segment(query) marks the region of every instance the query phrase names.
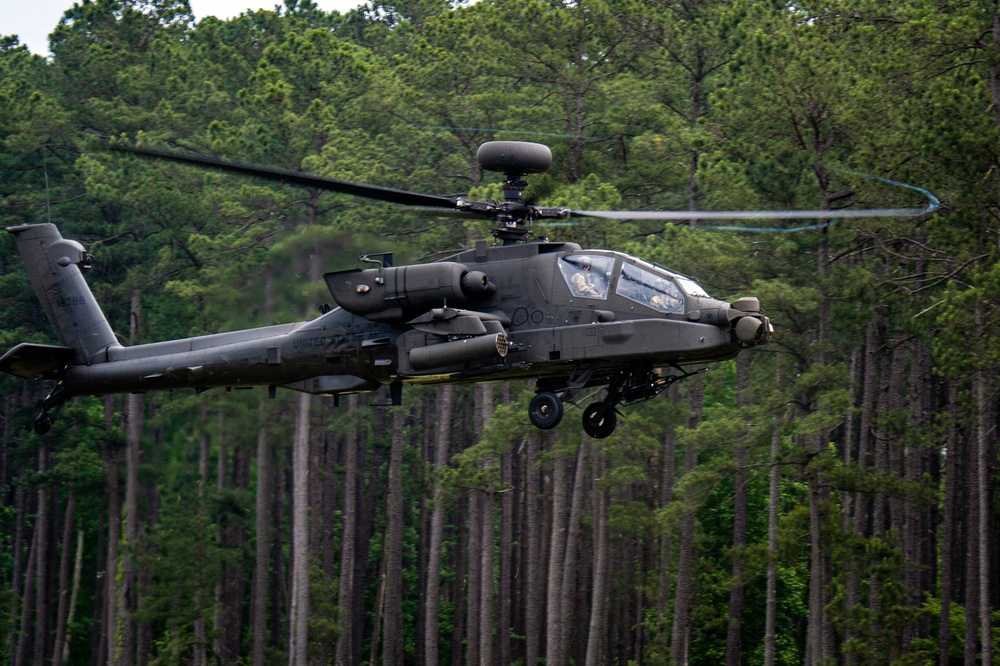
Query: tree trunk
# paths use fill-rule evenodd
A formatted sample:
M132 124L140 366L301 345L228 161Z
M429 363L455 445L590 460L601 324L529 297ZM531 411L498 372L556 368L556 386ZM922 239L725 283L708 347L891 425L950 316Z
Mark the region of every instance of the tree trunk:
M138 551L139 521L138 511L139 501L139 470L141 463L141 442L144 426L145 399L141 394L131 393L123 396L123 419L126 431L125 541L126 547L122 555L122 574L118 600L119 616L116 634L120 636L121 661L126 664L135 664L137 656L136 633L134 615L137 606L137 572L134 556ZM143 313L140 299L141 287L135 279L136 285L131 289L130 306L130 340L133 344L138 341L143 325Z
M542 520L540 502L540 488L538 462L541 433L532 431L527 437L525 463L525 528L527 541L525 611L526 653L525 666L537 666L540 657L542 629L542 595L541 558Z
M498 602L498 621L497 636L499 665L503 666L513 661L511 641L512 621L512 588L514 580L513 554L514 532L514 514L516 486L513 477L513 453L508 450L503 453L501 459L501 484L511 490L501 495L501 513L499 556L500 580ZM509 403L509 391L506 391L505 404ZM516 449L518 442L514 442L511 447Z
M446 384L439 388L437 394L437 426L434 459L434 481L432 515L430 527L425 620L425 665L432 666L439 664L439 637L440 581L445 515L443 500L445 495L441 476L448 464L454 393L454 385Z
M951 628L950 624L951 604L954 597L954 556L953 549L959 541L956 533L958 504L960 483L958 462L961 456L959 449L960 443L958 419L958 387L956 381L950 381L948 387L948 412L947 449L943 514L941 533L940 589L940 609L938 636L939 654L939 666L949 666L950 662L949 648Z
M774 666L776 657L777 593L778 525L780 497L780 472L778 463L780 454L781 436L780 424L776 422L773 427L770 457L770 476L768 510L768 552L765 609L764 650L764 666Z
M610 501L607 490L598 490L596 481L607 467L601 460L600 456L595 454L595 487L594 498L595 508L593 520L594 544L595 549L593 595L590 612L586 657L585 666L597 666L610 662L607 647L607 627L611 577L610 566L611 559L607 521L608 506Z
M980 368L975 377L976 468L977 472L978 518L977 542L978 550L979 618L980 622L981 664L992 665L991 598L990 571L990 520L992 508L990 486L992 468L989 441L991 427L989 422L987 398L987 379L990 373L984 368ZM982 311L983 305L978 303L976 307L977 340L985 340L985 334Z
M463 595L463 588L466 584L468 574L467 569L468 559L467 555L469 536L469 530L465 528L469 520L469 502L467 497L459 499L458 503L457 542L453 558L456 580L452 596L454 607L452 639L452 648L449 663L453 666L458 666L464 662L463 640L466 636L466 612L467 608Z
M106 607L104 596L106 588L106 582L103 576L94 576L93 595L94 603L90 614L91 626L90 637L91 646L90 663L98 665L104 662L106 653L106 637L103 623ZM97 523L96 558L96 571L101 572L105 571L104 564L104 557L107 551L105 522L106 516L101 512Z
M255 499L255 546L250 627L252 644L252 666L264 666L266 661L268 596L270 561L269 557L272 537L270 516L273 482L273 455L268 440L269 413L266 398L261 401L259 409L260 419L257 436L257 481Z
M37 600L35 605L34 650L34 663L42 664L49 649L48 642L48 580L49 504L49 492L47 487L40 485L37 492L37 505L34 531L36 535L35 543L36 549L35 596ZM43 475L48 471L48 445L43 441L38 450L38 472Z
M913 608L919 607L926 595L933 590L925 587L921 567L928 564L923 562L922 543L924 538L931 539L930 530L926 518L929 508L925 510L917 500L907 497L904 501L903 547L906 588L908 592L908 604ZM910 346L911 369L910 374L909 403L910 426L915 433L926 433L932 417L930 349L916 339ZM923 481L926 445L920 440L909 443L905 448L905 479L915 487L920 487ZM926 621L917 620L908 624L904 629L901 646L904 654L909 654L912 639L927 635Z
M567 469L569 462L565 455L560 453L553 459L552 488L552 520L548 566L546 610L547 622L546 664L562 666L565 661L562 649L563 621L561 602L562 585L563 581L567 523L566 513L568 488L568 474Z
M878 404L878 380L877 373L878 329L874 312L868 323L865 338L864 365L861 393L861 410L857 441L858 447L857 462L859 470L863 474L867 473L869 456L871 450L873 414ZM866 497L862 491L857 491L854 503L854 536L861 536L865 534L868 521L868 514L866 510Z
M694 545L695 527L695 508L690 498L685 498L686 505L683 513L676 585L673 623L671 635L671 663L675 666L683 666L687 665L691 602L693 593L692 578L695 555ZM700 376L690 380L688 399L689 414L687 422L688 428L695 428L700 422L704 399L704 386L703 381ZM698 453L693 447L687 446L684 458L684 475L691 473L697 465Z
M480 565L481 579L479 624L479 648L480 654L479 663L485 666L492 666L494 661L495 587L495 558L494 554L495 544L495 493L489 488L481 497L481 535L480 540L482 545Z
M877 474L888 474L892 472L890 448L896 444L890 441L892 435L889 429L888 421L895 394L899 389L899 375L893 366L901 365L899 348L894 341L890 341L891 352L882 356L880 369L879 392L877 406L881 419L876 429L874 457L874 469ZM875 488L872 506L872 536L880 541L884 541L890 528L891 511L884 483L878 483ZM888 652L892 648L888 645L882 644L881 636L883 631L882 604L883 581L876 575L872 575L869 588L869 606L871 610L872 622L871 630L876 638L876 649Z
M207 662L207 634L205 626L208 603L206 602L207 590L203 585L205 581L200 580L194 594L194 603L196 614L193 625L194 643L192 661L195 666L205 666ZM208 484L210 445L209 433L203 429L199 441L199 455L197 496L198 500L198 511L200 515L204 515L208 512L206 496ZM199 566L203 568L207 566L207 544L210 537L202 531L202 526L207 523L199 520L198 545ZM208 424L208 407L203 403L201 407L201 423ZM174 604L180 604L179 598ZM172 648L177 651L179 647Z
M479 494L480 504L479 538L480 556L478 562L472 559L471 564L479 569L479 584L478 635L469 641L477 644L478 656L476 663L486 666L493 666L493 654L494 604L496 594L494 553L495 543L495 503L494 488L488 486ZM479 384L475 390L475 440L481 441L485 429L493 415L494 384ZM497 462L494 455L488 453L483 460L483 470L488 473L496 467Z
M571 652L571 647L575 642L573 617L576 608L575 599L577 590L576 581L578 575L579 561L578 549L581 530L581 522L584 510L586 469L588 464L589 441L584 435L578 450L566 540L562 578L562 587L560 599L560 608L563 629L561 655L566 663Z
M41 536L37 528L32 533L21 599L21 612L17 646L13 662L15 666L29 663L28 655L31 617L34 606L34 598L35 586L32 581L35 577L38 545Z
M373 628L371 632L371 638L369 654L369 662L374 665L381 653L382 625L384 620L388 562L389 558L389 552L383 533L383 546L380 559L378 575L378 582L374 614ZM385 423L385 405L378 405L376 409L375 426L374 431L377 438L388 432ZM385 497L388 484L388 461L386 466L387 472L386 478L376 478L377 471L373 468L369 475L369 486L377 484L381 490L378 494L378 498ZM374 495L366 500L366 504L370 506L373 516L377 511L375 505L379 502Z
M480 617L483 573L481 566L483 545L482 534L482 492L476 489L469 491L467 500L468 508L468 522L466 528L468 536L466 557L467 561L466 577L467 585L466 612L466 665L471 666L480 665Z
M808 598L808 620L806 658L807 666L818 666L823 663L825 657L823 641L823 624L825 617L825 578L823 569L821 533L822 519L821 481L817 471L810 474L808 483L810 528L810 576Z
M378 579L378 586L374 611L374 615L372 637L369 654L369 663L375 663L381 647L382 631L382 627L384 615L386 590L386 574L387 562L389 555L387 550L383 549L380 564Z
M492 514L487 520L487 488L469 492L469 511L468 586L466 638L467 647L466 664L483 664L483 637L488 634L492 637L493 567L487 572L482 565L487 559L492 562L493 554L486 555L486 549L493 546ZM474 441L479 441L493 411L493 386L489 384L477 384L474 390L473 421ZM488 604L490 611L485 617L482 611ZM490 466L490 461L488 456L483 462L484 467ZM488 540L486 536L486 521L490 524ZM490 623L490 627L484 627L484 623Z
M119 590L118 602L120 617L118 624L120 633L122 662L126 664L134 664L136 659L136 637L134 615L137 604L137 580L134 553L138 551L139 519L138 513L139 481L139 470L141 463L141 441L144 423L144 397L140 394L126 394L124 398L126 429L125 541L127 547L122 554L122 580Z
M745 585L743 581L744 573L743 553L747 542L747 477L746 470L747 452L744 442L736 442L734 453L735 470L733 477L733 559L731 571L732 581L729 600L729 611L727 631L726 666L741 666L741 620L743 609ZM737 360L737 409L744 409L750 404L747 396L749 379L749 359L747 355L741 355Z
M67 617L70 594L69 590L70 570L70 546L75 515L76 495L74 488L70 488L65 511L59 572L59 585L56 636L52 652L52 663L57 666L63 662L64 647L66 643Z
M70 653L69 644L70 646L71 632L73 624L80 585L83 561L84 541L84 533L81 528L77 533L77 542L71 592L66 621L66 630L59 659L56 663L63 664L69 661Z
M146 666L154 654L154 644L153 627L150 622L148 614L142 616L154 599L154 568L148 557L145 562L140 561L137 568L136 593L136 610L139 615L136 624L136 645L137 657L136 666ZM159 485L154 483L142 484L143 496L141 500L146 506L143 519L145 525L155 525L159 523L161 502ZM154 458L159 459L159 452L163 450L165 432L162 424L157 424L152 430L147 426L145 430L146 436L153 435L150 444L153 448L151 454ZM145 421L148 425L150 418L156 419L157 402L150 399ZM150 552L158 546L150 538L141 539L143 552ZM140 531L140 535L149 534L152 530Z
M308 492L309 477L308 470L311 423L310 419L311 394L301 393L297 397L297 411L293 454L292 511L292 553L291 592L289 614L289 666L307 666L309 602L308 592L309 576Z
M854 411L858 402L857 391L861 384L859 375L862 371L863 348L856 348L852 350L849 370L848 404L845 416L845 426L842 464L848 469L854 462L855 449ZM852 548L847 556L843 574L844 596L843 611L850 614L860 601L860 568L857 555ZM858 508L851 490L841 491L841 529L843 537L846 541L858 526L854 521ZM850 622L844 629L844 641L850 641L855 635L855 630ZM844 666L849 666L855 663L856 655L854 651L847 651L844 656Z
M657 652L664 655L669 654L669 604L674 541L670 532L665 530L660 530L658 536L658 551L657 620ZM674 489L676 470L676 430L671 426L664 431L663 438L659 506L664 510L674 499ZM676 383L667 390L667 399L675 406L678 401L678 392Z
M347 408L351 416L345 437L344 489L343 494L343 516L338 597L338 619L341 631L337 642L335 660L336 666L347 666L352 663L352 644L354 615L352 602L357 532L358 464L358 434L354 418L357 406L355 397L351 395Z
M108 666L118 665L117 650L114 641L115 632L118 625L118 595L116 586L121 532L121 507L118 452L112 450L110 442L106 440L102 444L102 455L107 482L108 504L108 532L107 555L105 559L105 589L104 593L105 607L102 630L102 641L106 647L104 657ZM106 396L104 405L105 409L105 428L110 432L113 426L114 400L113 396Z
M969 442L970 446L964 457L965 463L964 467L965 485L967 492L967 505L964 517L965 576L963 581L965 594L964 666L976 666L978 653L978 640L980 600L979 568L979 541L976 535L980 523L979 514L981 507L978 479L978 469L974 462L978 447L973 442Z
M29 578L24 576L23 565L23 555L26 536L25 521L28 511L25 505L26 499L24 484L18 483L14 491L14 508L16 512L13 540L11 590L11 595L23 608L24 598ZM19 628L12 621L7 642L13 653L9 655L8 663L12 666L17 666L18 653L15 647L20 639ZM23 478L30 470L25 469L20 472L19 478ZM5 454L8 447L4 446Z
M848 393L847 408L844 418L844 428L842 458L845 468L850 466L854 463L855 447L854 413L857 403L857 389L860 384L858 375L861 371L862 348L856 348L851 351L848 374ZM840 492L841 510L841 531L845 538L852 530L852 496L850 491L845 490Z
M232 556L223 560L222 565L216 616L216 654L220 663L226 665L235 664L240 660L245 599L244 552L247 535L243 521L232 521L220 529L219 533L221 549ZM231 446L232 456L231 467L227 474L229 487L243 494L249 489L250 465L250 451L242 445ZM226 478L220 478L220 491L226 487Z
M385 617L382 662L384 666L402 666L404 653L403 634L403 581L402 570L403 548L403 461L405 438L406 413L402 407L392 409L392 424L390 458L388 470L387 523L385 539L386 557L385 602Z

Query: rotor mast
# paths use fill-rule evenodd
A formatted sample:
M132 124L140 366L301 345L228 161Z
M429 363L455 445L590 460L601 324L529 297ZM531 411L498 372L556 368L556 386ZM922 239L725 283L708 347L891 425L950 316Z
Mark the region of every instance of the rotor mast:
M550 149L542 144L513 141L495 141L482 144L477 153L477 160L482 169L503 173L505 177L503 188L504 201L496 209L493 216L497 225L491 233L506 246L525 242L532 232L526 225L541 215L546 216L542 209L526 204L523 199L523 192L527 185L523 177L531 173L544 173L551 166L552 156Z

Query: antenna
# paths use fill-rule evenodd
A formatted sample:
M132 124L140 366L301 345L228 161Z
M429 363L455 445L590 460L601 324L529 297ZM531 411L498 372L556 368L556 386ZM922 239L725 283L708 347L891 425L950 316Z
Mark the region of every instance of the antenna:
M45 183L46 203L47 221L52 224L51 211L50 193L49 186L49 182L47 170L47 160L43 151L43 171Z

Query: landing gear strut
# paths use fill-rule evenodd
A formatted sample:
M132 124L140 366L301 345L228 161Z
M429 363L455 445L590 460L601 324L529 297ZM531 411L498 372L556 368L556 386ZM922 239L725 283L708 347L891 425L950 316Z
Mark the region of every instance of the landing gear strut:
M57 415L68 398L62 383L59 383L48 396L38 402L37 407L40 411L33 421L33 429L36 434L45 434L49 432L53 424L54 419Z

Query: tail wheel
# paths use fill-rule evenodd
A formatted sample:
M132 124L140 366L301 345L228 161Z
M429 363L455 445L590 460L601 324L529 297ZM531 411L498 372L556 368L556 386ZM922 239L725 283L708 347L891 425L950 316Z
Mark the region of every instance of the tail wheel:
M613 407L601 402L597 402L590 405L584 410L582 419L584 431L591 437L597 439L602 439L607 437L613 433L617 425L617 413Z
M51 416L47 413L43 413L34 418L33 427L34 432L41 435L49 432L53 424Z
M563 402L555 393L544 391L535 395L529 403L529 418L535 427L546 430L554 428L562 419L564 412Z

